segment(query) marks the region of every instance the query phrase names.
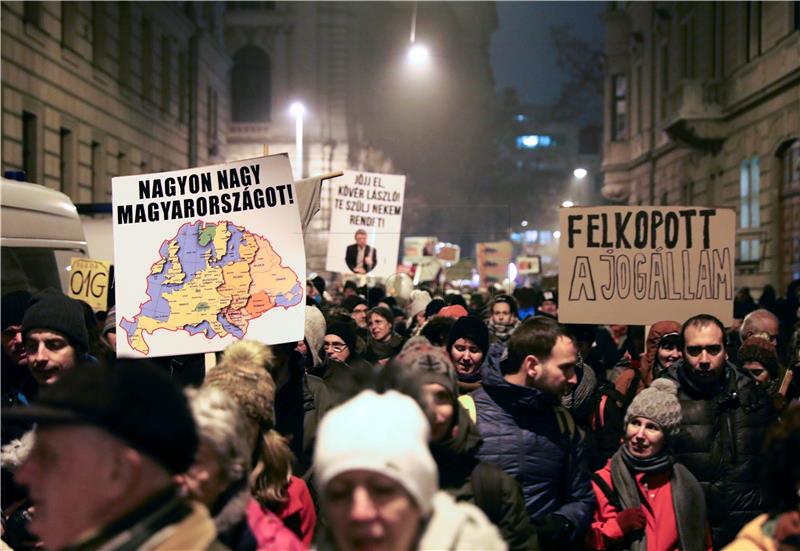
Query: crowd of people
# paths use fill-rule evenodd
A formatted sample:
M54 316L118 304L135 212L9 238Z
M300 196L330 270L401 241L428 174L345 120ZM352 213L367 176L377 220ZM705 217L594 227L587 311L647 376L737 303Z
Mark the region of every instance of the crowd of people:
M800 366L799 281L781 299L769 288L757 304L745 291L737 294L732 328L702 312L685 320L661 320L648 327L559 324L556 291L523 286L510 295L495 289L467 291L425 283L404 297L388 296L382 286L360 287L352 280L333 290L323 278L312 274L307 286L303 340L269 346L249 339L236 342L217 355L216 366L206 369L202 355L140 360L117 359L115 310L98 317L84 304L53 290L33 294L19 290L2 295L2 549L134 550L232 549L237 550L614 550L800 550L800 375L794 376Z

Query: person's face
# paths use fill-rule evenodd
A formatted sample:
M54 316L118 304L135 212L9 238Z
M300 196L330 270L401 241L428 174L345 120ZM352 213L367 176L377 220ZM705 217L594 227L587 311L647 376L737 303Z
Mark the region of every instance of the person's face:
M696 377L701 381L714 381L720 376L727 357L723 343L724 336L718 326L712 322L701 326L692 325L686 328L684 335L684 359Z
M683 356L678 343L671 340L669 341L660 343L657 353L657 361L659 365L666 369L671 368L673 364L680 360Z
M352 352L342 338L336 335L329 334L324 336L323 346L327 356L334 360L342 362L346 362Z
M367 241L367 235L364 233L356 233L355 236L356 243L359 247L363 247L366 245Z
M756 380L759 385L764 385L768 383L770 379L769 373L762 363L757 361L748 361L744 363L743 367L751 373Z
M377 314L373 314L369 316L369 330L373 339L377 341L382 341L386 340L390 337L392 326L388 320Z
M500 325L507 325L511 324L512 318L510 304L503 302L498 302L492 306L492 314L491 319L493 323Z
M431 442L437 442L443 440L449 435L453 423L454 415L454 409L453 398L443 385L436 383L423 384L423 390L428 401L430 409L433 414L433 418L431 422Z
M480 348L470 339L458 338L454 343L451 349L450 354L458 374L463 375L469 375L475 372L481 365L484 355Z
M618 339L622 337L627 334L628 326L626 325L622 325L612 324L609 326L614 337Z
M219 459L211 446L205 440L201 439L194 463L186 472L178 477L178 481L190 498L211 508L219 497L229 484L220 468Z
M27 356L22 337L21 328L21 324L15 324L7 326L1 333L3 351L10 357L13 362L20 366L27 365Z
M657 455L662 451L665 441L665 436L659 425L653 421L644 417L633 417L628 423L626 428L625 443L630 453L635 457L641 459L646 459Z
M355 307L351 313L351 317L359 328L367 328L367 316L368 308L365 304L360 304Z
M555 302L551 301L544 301L540 306L539 311L554 316L556 316L558 312L558 308Z
M336 548L341 551L367 550L378 551L409 551L414 544L422 517L420 510L402 486L391 478L377 472L364 470L352 470L338 475L328 483L323 500L323 507L330 526Z
M356 291L352 288L346 287L343 291L343 297L346 298L356 295Z
M575 366L577 359L577 353L576 348L572 340L563 336L559 336L551 352L550 357L543 361L538 361L532 380L532 386L550 394L561 396L570 392L571 388L577 384L577 377ZM527 361L534 357L529 355Z
M296 345L295 350L301 354L305 357L308 352L308 348L306 345L305 340L301 340L296 343Z
M28 457L15 473L15 478L18 483L27 487L33 510L29 530L41 538L47 549L60 549L72 543L85 531L98 527L108 505L104 487L115 455L113 448L112 437L104 435L100 429L83 426L49 426L41 425L36 429L35 443Z
M35 329L28 332L25 341L25 347L28 359L28 367L37 383L45 385L55 383L62 371L73 368L77 362L77 356L75 348L71 345L63 334L43 329Z

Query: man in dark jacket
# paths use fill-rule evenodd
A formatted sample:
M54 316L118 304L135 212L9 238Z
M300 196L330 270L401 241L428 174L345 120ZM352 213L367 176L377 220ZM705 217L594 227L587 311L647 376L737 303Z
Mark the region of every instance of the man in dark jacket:
M374 269L377 264L377 254L375 248L367 244L367 232L362 229L358 229L355 234L356 243L349 245L346 250L345 261L347 265L354 273L365 274Z
M674 439L673 448L676 460L685 465L701 484L705 493L714 549L721 548L731 541L744 524L769 507L760 483L764 457L760 454L765 433L776 418L767 394L758 388L754 379L728 362L724 339L724 325L711 315L696 315L682 325L681 336L684 359L673 372L666 372L663 376L677 382L683 418L682 429Z
M489 369L482 388L472 394L477 414L477 424L484 441L478 453L478 459L497 465L520 482L528 513L538 528L540 543L543 549L566 549L579 546L582 534L591 522L595 501L588 472L583 465L583 441L568 412L559 405L561 396L577 382L575 370L577 355L573 341L564 328L554 320L542 317L534 317L523 322L509 339L507 358L500 363L500 369Z

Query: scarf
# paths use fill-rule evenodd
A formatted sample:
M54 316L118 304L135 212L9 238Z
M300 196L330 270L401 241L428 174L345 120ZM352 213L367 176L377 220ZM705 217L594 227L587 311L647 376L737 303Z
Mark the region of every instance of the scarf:
M381 342L370 339L368 347L368 359L372 361L377 361L394 356L399 352L403 344L403 338L398 334L393 332L387 341Z
M641 507L640 493L635 477L638 471L636 465L643 465L646 470L640 471L650 474L661 472L671 467L670 480L673 503L680 543L680 548L684 551L701 551L705 549L706 537L706 512L705 497L699 484L684 466L679 463L673 463L668 454L662 452L661 456L642 460L630 457L624 443L611 459L612 486L619 496L622 508L624 509ZM643 530L638 538L626 540L631 551L646 551L647 547L645 534Z
M514 330L519 326L521 322L517 320L510 324L497 324L489 319L487 322L488 329L493 342L497 342L505 344L509 339Z

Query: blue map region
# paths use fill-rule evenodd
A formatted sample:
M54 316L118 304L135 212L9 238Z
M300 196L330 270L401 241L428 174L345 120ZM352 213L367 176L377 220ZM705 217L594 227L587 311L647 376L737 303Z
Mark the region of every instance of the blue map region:
M223 326L226 330L238 338L244 337L244 332L240 328L235 325L231 324L222 314L218 314L217 319Z
M215 262L210 263L215 267L219 267L224 266L230 263L238 262L241 258L240 253L240 245L244 239L244 236L242 230L232 225L228 225L227 228L231 235L228 240L226 252L222 257Z
M294 306L300 302L302 298L302 288L299 283L294 286L290 292L291 298L286 298L286 295L280 294L276 296L275 300L275 304L279 306L288 307Z
M172 263L167 261L163 267L161 272L157 274L152 274L147 277L147 290L150 300L143 304L141 310L141 315L152 318L159 321L165 321L169 319L171 312L169 304L163 297L163 292L169 292L179 287L179 286L165 284L166 274Z
M186 276L183 284L189 283L197 272L207 269L207 261L204 253L209 253L213 252L213 240L211 240L204 246L199 245L199 233L202 222L199 221L193 224L186 224L181 227L176 238L178 245L178 255L183 271Z
M129 337L134 334L138 325L138 315L133 321L129 321L124 319L120 322L121 327L126 331Z
M185 326L184 329L191 335L195 335L204 332L206 337L209 338L216 336L216 332L212 328L208 321L204 321L199 324L195 326Z

